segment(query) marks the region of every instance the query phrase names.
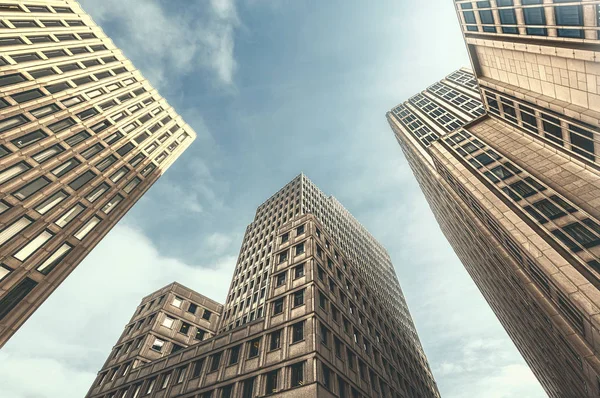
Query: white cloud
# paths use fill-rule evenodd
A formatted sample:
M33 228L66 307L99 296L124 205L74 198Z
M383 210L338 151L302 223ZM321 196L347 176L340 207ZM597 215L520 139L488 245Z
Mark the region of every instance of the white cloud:
M184 9L179 9L177 15L171 14L161 7L157 0L101 0L82 0L82 7L99 23L118 23L120 29L124 29L116 40L116 44L131 58L143 62L139 66L151 82L159 88L165 84L169 75L187 73L199 69L210 70L224 85L232 85L236 64L234 57L234 30L239 24L234 0L211 0L201 11L189 13ZM204 2L181 2L177 4L194 9L204 4Z
M214 263L203 266L193 266L174 259L161 256L143 234L129 227L117 226L108 235L4 347L0 355L0 384L2 397L19 398L76 398L84 396L111 349L142 297L174 281L179 282L200 293L220 302L224 301L236 259L231 256L224 256ZM210 237L209 242L221 244L222 238ZM35 374L35 383L31 382L31 374Z

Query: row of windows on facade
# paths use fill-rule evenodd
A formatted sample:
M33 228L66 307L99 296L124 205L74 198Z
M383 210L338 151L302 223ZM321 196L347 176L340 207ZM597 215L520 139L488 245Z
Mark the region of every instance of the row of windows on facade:
M478 84L473 74L465 72L460 70L454 72L446 77L447 79L474 91L479 94L478 88Z
M230 366L238 364L243 354L243 346L246 345L246 354L247 359L252 359L258 357L261 351L262 339L260 336L246 343L237 345L227 350L221 351L210 356L210 366L207 370L208 373L217 371L221 365ZM105 381L113 381L116 377L126 375L129 368L127 365L132 363L129 363L117 366L99 376L98 386ZM295 344L304 341L304 327L305 321L300 321L287 328L289 335L290 344ZM286 329L281 329L268 335L269 336L264 338L268 340L269 351L281 349L282 335ZM156 337L151 348L152 349L161 353L166 341ZM227 354L227 362L222 361Z
M281 391L305 385L305 374L306 360L286 367L271 371L262 375L251 377L237 383L233 383L214 389L200 393L199 398L254 398L260 390L264 391L264 395L269 395ZM196 379L202 376L205 359L201 359L190 364L192 374L188 375L188 366L180 367L173 371L152 377L147 380L106 395L106 398L125 398L129 392L131 398L137 398L150 395L154 392L164 390L171 385L182 384L187 378ZM282 377L282 372L288 372L289 378ZM359 394L352 397L360 398Z
M568 119L564 116L546 109L543 110L524 100L515 98L506 94L499 95L489 90L484 90L485 97L491 113L502 117L517 126L529 132L545 138L553 143L563 147L568 143L567 149L591 161L596 161L595 144L600 143L599 134L593 127L586 125L582 122L573 120L563 122L559 118Z
M418 94L409 99L409 102L414 105L426 114L433 119L433 121L445 130L449 132L453 131L460 127L464 124L464 121L443 107L434 102L422 94Z
M467 194L445 170L442 166L438 164L440 173L469 205L473 209L480 220L489 227L492 233L504 248L521 266L528 274L535 283L539 287L547 294L547 298L554 302L565 316L570 319L572 324L582 331L583 327L582 318L556 286L547 279L534 261L518 249L515 242L512 242L508 235L499 229L475 202L474 198ZM549 329L553 329L550 320L534 302L528 302L525 306L518 306L529 311L530 316L519 320L519 322L528 321L536 317L542 317ZM573 369L572 361L577 364L577 369L582 369L581 358L570 346L562 336L558 335L562 343L559 352L563 353L562 347L567 348L569 353L567 364ZM541 341L549 342L546 334L538 339L533 338L533 344L537 344ZM504 313L498 307L496 302L491 303L498 315L502 318ZM491 248L487 247L481 249L480 253L492 253ZM489 263L503 263L501 259L494 257ZM503 289L500 285L488 290L491 292ZM475 242L480 243L477 239L473 238L467 242L470 246ZM524 290L516 279L514 287ZM554 355L559 349L555 344L555 349L550 355ZM531 310L528 306L534 306L537 310ZM574 374L579 374L580 370L574 370ZM530 332L527 336L533 336ZM532 326L532 330L537 329ZM580 386L576 386L578 391Z
M427 90L428 91L434 94L439 98L453 105L470 114L472 117L477 118L485 113L482 102L478 99L474 99L457 91L450 87L438 82L429 87Z
M584 9L582 5L559 5L555 3L572 3L572 0L554 0L555 5L541 0L522 0L522 7L514 7L514 0L495 0L498 7L492 8L490 1L476 1L482 31L489 33L500 33L496 28L500 27L503 34L520 34L517 14L522 14L526 35L548 36L548 27L558 27L557 32L558 37L575 38L585 38L585 30L597 31L595 37L600 39L600 30L591 25L584 27ZM468 32L477 32L479 29L472 2L460 4ZM546 8L552 8L554 13L555 25L549 25L546 16ZM600 5L596 5L595 21L600 22ZM498 10L499 21L494 18L493 10ZM535 4L544 5L539 7L526 7Z
M527 264L523 268L529 271L532 278L542 290L549 294L552 289L556 293L548 297L559 296L555 302L562 311L578 330L583 333L583 316L571 305L558 288L551 289L551 284L533 260L523 254L516 243L496 224L492 222L490 217L485 217L483 211L468 194L465 190L460 188L453 178L443 171L444 170L440 165L441 174L456 188L459 194L467 199L474 210L490 228L492 232L506 247L508 252L516 258L520 264ZM540 212L546 214L549 219L562 217L570 213L580 211L564 199L550 192L544 199L534 201L535 208L530 205L520 205L529 214ZM508 184L500 189L510 198L518 204L520 201L538 194L543 197L548 188L530 176L528 176ZM577 222L566 225L554 231L553 235L559 238L562 236L570 241L562 231L566 232L575 240L584 245L593 243L593 238L590 242L589 232L581 233L582 224ZM451 137L454 146L471 137L467 132L463 131ZM473 143L480 148L484 148L483 144L478 140L474 138ZM593 246L600 245L600 239L596 237ZM583 224L587 225L586 220L595 224L591 219L584 219ZM463 144L463 150L467 150ZM522 259L526 256L526 262Z
M516 260L538 286L548 293L548 298L559 296L566 305L566 298L558 290L554 295L547 290L549 281L541 282L542 272L529 257L520 252L515 243L511 241L507 234L503 233L495 226L490 217L486 216L476 203L474 198L463 189L459 185L453 177L449 175L443 166L436 159L436 165L441 172L440 174L475 212L478 218L491 229L492 233L509 254ZM514 301L508 301L499 298L491 302L491 304L498 316L506 322L515 324L515 320L511 318L514 312L508 312L509 318L504 316L508 313L497 303L505 303L508 308L523 308L529 313L518 320L519 323L531 323L536 317L540 318L537 324L531 324L530 329L534 331L538 330L556 330L549 319L534 301L530 301L524 304L520 298L527 296L519 281L513 276L509 282L513 287L522 291L524 295L512 294L505 296ZM480 235L475 235L471 232L478 228L473 224L465 228L453 224L449 226L454 230L454 237L462 236L464 232L469 232L470 237L461 240L462 247L478 246L476 252L484 254L491 257L483 260L485 264L501 264L505 262L494 251L494 246L489 246L488 240L482 241ZM532 333L526 333L527 337L531 338L530 345L538 345L543 342L541 349L545 352L545 359L564 351L562 347L568 348L571 354L567 363L571 366L571 359L579 364L577 368L581 369L581 359L572 349L566 341L559 335L562 342L561 347L554 345L554 350L547 352L547 347L551 344L547 334L543 335ZM486 289L489 295L495 292L504 292L506 287L498 283L497 277L493 286ZM460 219L464 216L454 213L454 220ZM493 279L485 278L481 282L490 283ZM539 360L539 355L534 353L534 361ZM443 193L437 190L438 197L442 197ZM446 199L445 203L451 203L451 199ZM539 322L546 327L539 328ZM486 246L480 246L483 241ZM582 371L578 370L573 373L579 373ZM466 217L464 221L470 221ZM447 210L447 205L443 207Z
M55 5L53 6L38 5L26 4L14 4L0 3L0 13L44 13L73 14L74 12L70 7L60 6Z
M521 205L528 214L541 224L548 224L560 228L550 232L566 246L574 252L579 252L600 245L600 227L597 222L568 202L554 193L549 200L543 200L536 202L532 206ZM476 160L470 162L477 170L485 168L490 170L481 173L496 184L515 177L523 171L508 160L501 164L493 165L499 162L500 156L488 149L485 153L478 156L485 165ZM530 176L522 177L511 183L509 180L503 190L510 198L519 204L523 197L531 196L530 190L536 193L548 189L540 182L535 180ZM574 213L581 214L586 218L581 219L574 217L577 221L566 225L560 225L557 220L569 214L573 217ZM472 145L467 145L456 151L463 157L470 151L474 152L472 146L478 149L484 145L478 140ZM464 140L465 131L450 138L455 142Z

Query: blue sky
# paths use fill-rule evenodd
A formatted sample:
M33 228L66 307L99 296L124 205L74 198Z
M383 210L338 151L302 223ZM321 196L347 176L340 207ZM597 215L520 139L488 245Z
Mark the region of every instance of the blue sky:
M83 0L83 6L150 81L196 131L198 139L0 352L0 383L11 398L83 397L142 296L175 280L219 301L224 300L246 225L252 221L256 207L302 170L324 191L337 197L390 253L434 375L443 397L544 397L545 394L443 237L385 119L386 111L459 67L469 64L451 0L304 1L300 0ZM47 380L30 383L32 372Z

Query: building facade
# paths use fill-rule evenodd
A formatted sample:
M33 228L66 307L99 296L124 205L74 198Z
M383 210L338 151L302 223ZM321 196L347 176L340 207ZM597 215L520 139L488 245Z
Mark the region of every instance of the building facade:
M186 348L156 352L151 362L129 368L105 366L90 389L87 397L124 398L145 396L162 397L211 397L215 398L272 396L277 397L440 397L387 252L335 198L326 196L305 175L300 175L258 207L254 220L247 228L225 304L222 309L216 335ZM137 349L155 351L152 338ZM135 317L130 325L137 325ZM115 348L122 346L123 338Z
M462 69L387 113L387 118L442 230L466 268L546 391L552 397L600 396L599 383L600 368L598 322L600 303L600 169L598 164L600 124L600 105L598 91L600 80L598 21L600 1L497 1L455 1L456 7L474 73ZM452 97L443 94L462 76L462 92L481 101L487 114L469 117ZM419 96L425 96L433 105L419 107Z
M74 0L17 1L5 0L0 5L0 348L27 319L191 143L195 137L194 133Z

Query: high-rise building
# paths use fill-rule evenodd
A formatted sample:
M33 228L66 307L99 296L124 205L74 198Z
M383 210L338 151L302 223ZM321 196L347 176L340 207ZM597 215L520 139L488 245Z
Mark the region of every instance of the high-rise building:
M492 1L455 1L474 74L462 69L388 112L387 118L442 230L466 268L549 396L554 397L600 397L600 347L598 317L600 309L600 173L598 158L600 151L600 68L598 30L599 1L496 0ZM467 102L458 98L458 92L482 102L487 114L468 112Z
M0 348L191 143L195 136L193 132L74 0L19 1L3 0L0 4L0 341Z
M88 393L88 397L120 397L156 396L243 398L270 395L281 397L440 397L409 313L388 253L334 197L328 197L303 175L299 175L259 207L253 221L247 228L225 304L220 312L199 299L203 297L179 287L160 304L156 301L169 287L143 300L142 305L155 300L154 306L139 308ZM181 329L184 323L191 325L199 319L179 320L191 304L205 306L220 318L216 334L192 345L195 328L191 326ZM152 338L145 337L137 345L138 334L128 332L140 325L142 337L151 332ZM125 360L118 359L125 344L133 347ZM135 363L131 361L138 356L145 358ZM175 347L172 336L179 338Z

